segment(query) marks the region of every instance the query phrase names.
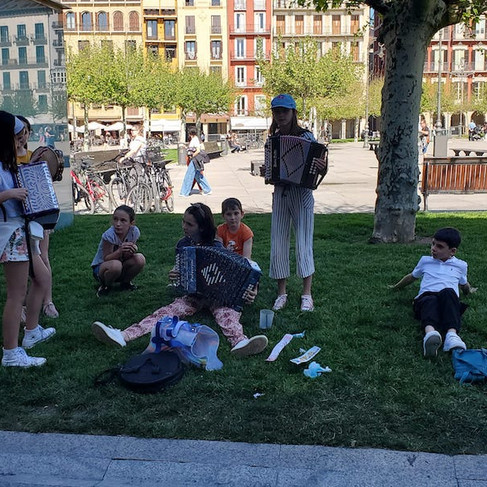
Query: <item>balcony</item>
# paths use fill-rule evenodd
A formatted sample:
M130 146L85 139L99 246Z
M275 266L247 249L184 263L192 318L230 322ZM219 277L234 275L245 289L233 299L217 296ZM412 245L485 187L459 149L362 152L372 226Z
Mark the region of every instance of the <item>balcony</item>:
M64 39L58 39L53 41L53 46L56 48L64 48Z
M53 30L54 29L63 29L63 22L61 21L56 21L52 23Z
M238 27L234 26L230 26L229 31L230 35L270 35L271 31L270 27L268 28L260 28L251 23L247 25Z
M46 81L43 83L38 83L37 85L33 85L33 89L41 93L48 93L50 90L50 88Z
M354 29L344 27L340 29L332 30L334 29L325 29L320 33L315 32L313 28L300 29L296 29L295 25L287 28L277 26L273 28L273 35L277 37L277 36L286 37L305 37L309 36L318 37L340 37L351 36L360 38L364 36Z
M8 47L12 45L11 37L9 36L2 36L0 39L0 47Z
M195 52L185 52L185 59L189 61L196 61L197 57Z
M235 1L234 6L234 10L237 11L246 11L246 1L245 1L239 0L241 1Z
M211 26L211 34L214 35L221 35L222 32L221 25L214 25L216 26Z
M30 37L33 44L36 45L46 45L47 43L47 37L44 35L31 35Z
M14 41L16 45L21 46L25 46L29 44L29 38L26 36L15 36Z
M53 63L53 65L58 67L60 66L64 66L64 62L63 60L55 59Z

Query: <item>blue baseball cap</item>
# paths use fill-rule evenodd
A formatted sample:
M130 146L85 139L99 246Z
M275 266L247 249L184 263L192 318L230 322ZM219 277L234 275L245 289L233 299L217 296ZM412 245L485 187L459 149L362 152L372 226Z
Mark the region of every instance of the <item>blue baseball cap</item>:
M271 102L271 109L274 108L281 107L289 109L296 109L296 103L292 96L288 94L280 94L273 98Z

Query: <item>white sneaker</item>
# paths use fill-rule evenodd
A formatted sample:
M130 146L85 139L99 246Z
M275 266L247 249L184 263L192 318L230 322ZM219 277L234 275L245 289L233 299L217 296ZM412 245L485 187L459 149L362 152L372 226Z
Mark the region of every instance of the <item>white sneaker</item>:
M12 350L7 350L3 349L3 355L1 363L4 367L12 366L15 367L25 367L40 366L46 363L46 359L39 357L32 357L28 356L24 349L20 347L18 347Z
M456 332L448 332L446 335L444 344L443 349L443 351L447 352L455 348L459 348L465 350L467 349L466 345Z
M92 331L96 338L100 341L107 344L112 345L118 345L122 347L126 347L126 343L122 335L121 330L110 327L100 322L96 321L92 323Z
M23 349L29 349L33 347L37 344L46 341L52 337L57 331L53 328L48 328L44 329L40 324L33 330L28 330L24 328L25 332L22 344Z
M441 346L442 340L441 336L439 332L435 330L429 332L424 336L423 343L423 349L425 357L436 357L438 348Z
M284 308L287 302L287 294L280 294L282 295L278 295L277 299L275 301L272 309L275 311L282 310L280 309Z
M262 335L258 335L249 339L245 339L241 341L231 349L231 353L232 353L236 356L241 357L258 354L264 350L268 344L268 340L266 336Z
M314 311L314 305L313 300L311 295L302 295L301 298L301 311L308 312Z

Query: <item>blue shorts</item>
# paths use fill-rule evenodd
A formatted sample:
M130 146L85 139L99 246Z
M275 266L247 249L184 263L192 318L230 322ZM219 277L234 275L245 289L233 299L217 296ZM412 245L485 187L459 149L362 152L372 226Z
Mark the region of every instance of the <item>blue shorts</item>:
M99 276L99 272L100 266L102 264L97 264L99 265L92 266L93 276L96 281L101 283L101 280Z

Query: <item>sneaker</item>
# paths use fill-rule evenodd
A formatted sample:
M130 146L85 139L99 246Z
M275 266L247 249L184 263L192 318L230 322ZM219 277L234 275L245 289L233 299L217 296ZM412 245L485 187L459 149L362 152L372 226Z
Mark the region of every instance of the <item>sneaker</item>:
M301 298L301 311L305 312L309 312L314 311L314 305L313 300L311 295L302 295Z
M46 341L52 337L57 331L53 328L48 328L44 329L42 326L38 325L34 330L28 330L24 328L25 332L22 344L23 349L29 349L33 347L37 344Z
M1 363L4 367L12 366L15 367L25 367L40 366L46 363L46 358L38 357L32 357L28 356L24 349L20 347L18 347L12 350L3 350L3 355Z
M441 346L442 340L440 333L435 330L429 332L424 336L423 343L424 357L436 357L438 348Z
M108 295L110 291L110 287L104 285L100 285L97 291L97 297L100 297Z
M249 339L245 339L241 341L231 349L231 353L232 353L236 356L241 357L258 354L264 350L268 344L268 340L266 336L262 335L258 335Z
M277 299L275 301L272 309L275 311L282 310L280 309L284 308L287 302L287 294L280 294L282 295L278 295Z
M120 285L120 290L125 291L123 290L130 291L134 291L138 289L138 287L130 281L131 282L121 282Z
M207 192L202 193L204 194L202 195L211 195L213 193L211 190Z
M448 332L446 335L443 348L443 351L447 352L453 349L458 348L465 350L467 349L466 345L463 340L459 337L457 333L453 332Z
M120 330L107 326L100 322L96 321L92 323L92 331L96 338L100 341L107 344L112 345L118 345L121 347L125 347L126 343L124 339Z
M43 306L43 313L48 317L53 318L57 318L59 317L59 313L56 308L53 302L49 302Z

